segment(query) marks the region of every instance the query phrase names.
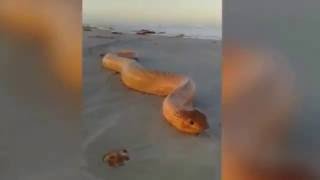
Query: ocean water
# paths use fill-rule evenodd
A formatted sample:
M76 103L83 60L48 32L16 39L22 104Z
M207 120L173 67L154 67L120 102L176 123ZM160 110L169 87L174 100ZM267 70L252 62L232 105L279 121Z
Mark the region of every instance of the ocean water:
M125 33L134 33L139 30L144 29L152 30L156 32L157 34L155 35L168 36L175 36L183 34L185 38L207 39L220 40L222 39L222 31L221 27L216 26L212 25L155 25L137 24L131 25L125 24L127 25L119 24L110 24L108 25L93 25L103 29L108 29L112 28L114 30L112 31L117 31Z

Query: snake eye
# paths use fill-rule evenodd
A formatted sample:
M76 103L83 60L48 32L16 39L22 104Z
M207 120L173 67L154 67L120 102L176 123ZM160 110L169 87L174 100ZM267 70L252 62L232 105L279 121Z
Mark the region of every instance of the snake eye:
M192 125L194 125L194 121L191 120L190 123Z
M124 153L127 153L127 150L125 149L121 151Z

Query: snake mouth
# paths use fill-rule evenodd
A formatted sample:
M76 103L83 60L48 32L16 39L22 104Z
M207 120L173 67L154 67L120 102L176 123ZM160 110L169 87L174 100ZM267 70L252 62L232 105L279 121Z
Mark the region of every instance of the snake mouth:
M198 128L198 132L194 133L194 135L199 136L208 135L209 134L209 130L210 128L207 122L205 122L201 124L199 130Z

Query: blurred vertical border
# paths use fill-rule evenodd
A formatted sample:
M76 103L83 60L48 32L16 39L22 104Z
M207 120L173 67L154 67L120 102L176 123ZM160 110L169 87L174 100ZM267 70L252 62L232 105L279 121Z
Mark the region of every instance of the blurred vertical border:
M82 41L81 14L82 0L0 0L0 116L0 179L6 180L25 179L80 179L79 168L80 158L80 125L81 103L81 49Z
M266 1L248 0L224 0L223 9L223 66L222 95L223 99L222 108L223 119L222 152L223 180L305 180L320 179L319 173L320 161L319 157L320 148L319 93L320 88L319 73L320 11L320 1L312 0L301 1L297 0L270 0Z

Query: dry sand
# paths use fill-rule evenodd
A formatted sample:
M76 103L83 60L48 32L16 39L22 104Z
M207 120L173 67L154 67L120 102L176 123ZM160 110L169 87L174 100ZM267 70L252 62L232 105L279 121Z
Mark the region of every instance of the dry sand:
M204 40L179 38L159 36L140 36L132 34L115 35L103 30L84 31L83 44L83 92L84 90L83 131L84 138L83 145L83 156L82 169L87 176L93 179L124 180L128 179L147 180L193 180L197 179L206 180L220 180L220 125L219 121L220 103L220 70L221 42L214 40ZM161 113L162 97L147 95L130 90L123 85L118 75L102 68L99 54L129 48L138 52L141 62L145 66L164 71L186 74L194 80L197 86L197 92L194 104L207 114L210 126L209 135L197 137L182 134L170 126L164 119ZM131 159L123 167L112 169L103 164L101 159L105 151L118 148L127 148Z

